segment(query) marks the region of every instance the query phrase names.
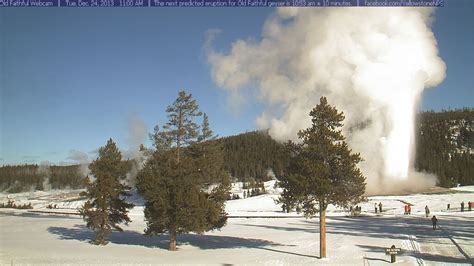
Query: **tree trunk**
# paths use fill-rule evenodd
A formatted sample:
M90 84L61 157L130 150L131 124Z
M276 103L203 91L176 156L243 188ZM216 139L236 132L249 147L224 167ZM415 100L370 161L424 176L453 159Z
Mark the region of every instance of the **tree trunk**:
M177 250L176 245L176 231L172 230L171 229L170 234L169 251L175 251Z
M320 212L320 218L319 216L320 222L320 258L326 258L326 211L325 209L321 209Z

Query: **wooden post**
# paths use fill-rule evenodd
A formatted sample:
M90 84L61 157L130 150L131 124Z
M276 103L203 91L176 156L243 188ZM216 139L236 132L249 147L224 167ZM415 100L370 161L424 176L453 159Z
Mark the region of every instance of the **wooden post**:
M326 258L326 211L325 209L321 209L320 212L320 254L320 258Z
M176 248L176 231L171 229L170 234L169 251L174 251L178 250Z
M400 248L396 248L395 245L390 246L392 247L386 249L385 252L386 254L391 256L391 263L395 263L396 261L396 256L400 251L401 253L401 249Z

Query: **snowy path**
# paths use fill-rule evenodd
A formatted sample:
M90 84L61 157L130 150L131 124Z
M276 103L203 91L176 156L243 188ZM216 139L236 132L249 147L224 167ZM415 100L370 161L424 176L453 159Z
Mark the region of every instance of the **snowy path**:
M416 258L419 265L427 264L429 265L439 263L470 264L474 263L472 255L474 250L473 245L474 231L472 231L472 227L474 220L464 217L438 216L441 225L441 229L433 230L431 226L431 220L428 218L417 216L415 217L408 217L404 218L406 222L409 235L407 247L411 250ZM454 239L456 235L462 235L459 240Z

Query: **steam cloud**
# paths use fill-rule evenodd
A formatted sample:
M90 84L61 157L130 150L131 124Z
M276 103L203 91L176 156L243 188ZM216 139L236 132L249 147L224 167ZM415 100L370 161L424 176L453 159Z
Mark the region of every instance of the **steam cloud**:
M240 101L244 91L256 88L253 92L266 106L266 110L255 119L259 128L270 128L270 135L277 140L296 139L296 132L310 125L309 111L318 103L321 95L327 96L330 103L346 114L344 133L351 148L356 152L360 152L365 161L360 166L368 180L367 187L368 194L388 192L392 189L421 188L433 186L436 180L432 176L413 172L412 167L414 136L415 112L424 89L438 85L445 79L446 66L438 54L437 43L430 27L434 9L386 8L358 9L354 8L308 9L287 8L279 10L267 19L263 28L261 40L236 40L228 53L218 52L207 46L207 54L214 82Z
M127 141L130 148L125 152L125 156L131 159L138 158L142 156L140 150L139 152L140 145L144 143L148 135L148 130L146 125L139 117L135 116L131 116L128 121L128 136Z
M70 150L68 155L66 159L73 161L81 166L79 168L81 175L86 176L90 175L90 170L88 166L90 162L88 155L86 153L76 150ZM90 176L88 177L92 178L94 177Z
M136 176L146 160L145 156L141 150L140 152L140 145L145 143L145 141L148 135L148 129L146 125L139 117L135 116L131 116L128 121L128 137L127 141L129 146L128 150L123 153L125 158L134 160L130 171L127 175L126 181L127 185L133 186L135 184L135 180Z
M137 116L130 116L128 120L128 135L127 139L128 145L128 150L122 150L123 158L133 160L132 163L130 172L128 172L125 180L123 181L128 185L133 186L135 182L135 178L138 172L141 168L146 160L145 156L142 151L139 150L141 144L143 144L147 136L147 132L148 132L146 124ZM71 160L80 165L80 170L81 174L85 176L89 176L90 179L94 180L95 177L90 173L89 165L91 161L86 153L80 151L74 150L70 150L68 155L66 159ZM98 150L94 150L96 151L91 152L94 156L98 156Z

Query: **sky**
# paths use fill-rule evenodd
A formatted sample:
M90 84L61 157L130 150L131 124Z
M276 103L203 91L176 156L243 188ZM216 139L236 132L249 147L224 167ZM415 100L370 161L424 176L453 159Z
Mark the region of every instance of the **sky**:
M260 39L264 21L276 10L268 8L193 8L168 8L164 9L144 8L86 8L82 9L66 8L2 8L0 15L0 165L49 162L56 164L72 164L84 156L94 160L96 148L105 145L108 138L114 139L122 150L127 150L131 146L128 125L131 120L143 121L148 132L152 132L154 125L166 123L165 107L173 102L180 90L184 90L192 94L199 104L201 110L209 115L211 126L220 137L256 130L255 119L264 108L262 103L247 97L247 102L237 108L230 103L227 93L216 86L212 79L204 50L207 33L211 30L220 29L212 46L218 51L228 51L235 39ZM422 110L437 110L467 107L473 107L474 99L474 0L451 0L437 10L433 27L438 43L441 57L447 65L447 77L442 84L425 92L421 106ZM150 146L150 141L146 138L145 145Z

